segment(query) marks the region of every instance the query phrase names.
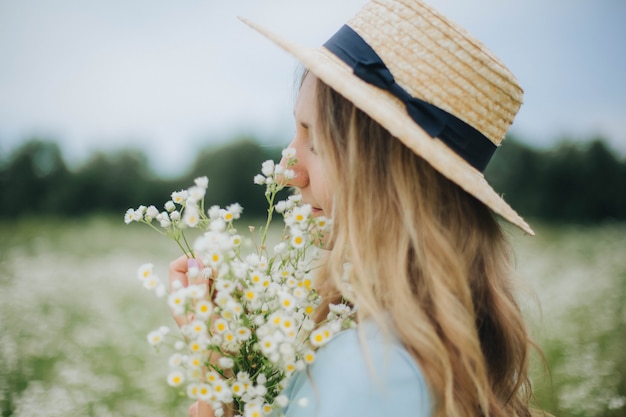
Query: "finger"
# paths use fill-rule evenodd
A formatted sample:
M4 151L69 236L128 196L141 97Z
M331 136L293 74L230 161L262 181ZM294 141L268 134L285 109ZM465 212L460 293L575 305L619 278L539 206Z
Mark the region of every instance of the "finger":
M188 279L187 275L188 265L188 256L183 255L170 263L169 268L169 274L170 290L174 291L182 286L183 287L188 287Z
M198 415L198 402L195 402L189 407L188 412L189 416L192 417L197 417Z

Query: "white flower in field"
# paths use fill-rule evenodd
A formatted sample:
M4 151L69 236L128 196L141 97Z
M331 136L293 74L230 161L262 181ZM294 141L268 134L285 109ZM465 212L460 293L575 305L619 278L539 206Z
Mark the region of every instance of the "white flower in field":
M221 210L220 213L223 221L227 223L233 221L235 217L234 217L233 213L227 210Z
M199 384L195 383L189 383L187 386L186 391L187 397L191 399L197 399L198 397L198 392Z
M168 212L173 212L176 208L175 204L171 199L164 204L164 209Z
M294 233L292 233L291 241L290 242L292 246L293 247L298 249L303 248L306 242L306 240L303 234L298 232ZM293 228L291 232L295 231Z
M186 199L187 204L194 203L194 204L200 202L204 197L206 192L206 188L204 188L197 186L193 186L188 189L188 196L187 201Z
M267 160L262 163L261 173L262 172L264 176L268 177L274 174L274 168L275 164L273 160Z
M142 220L143 218L143 211L139 209L137 209L132 212L130 216L132 222L133 221L138 222Z
M237 234L231 236L231 243L233 247L237 247L240 246L241 242L241 236Z
M207 330L206 325L203 321L197 320L195 320L189 324L189 329L191 337L195 338L204 335L206 331Z
M178 222L181 218L180 212L177 210L175 210L170 213L170 217L171 221Z
M174 203L181 205L185 203L189 198L189 194L187 190L180 190L182 191L174 192L171 194L171 198Z
M330 337L330 331L324 326L319 328L312 331L309 339L312 345L316 347L322 346L326 344Z
M279 406L279 407L284 408L288 405L288 401L289 401L287 396L283 394L280 395L279 395L274 399L274 403Z
M278 164L279 165L275 165L273 175L277 177L281 176L284 173L285 169L283 166Z
M260 346L261 350L265 355L269 355L274 352L275 352L277 348L277 344L273 336L268 335L263 338L260 342Z
M281 152L281 156L286 159L289 160L294 159L296 156L296 149L292 147L286 147L288 148L284 148Z
M281 254L285 252L287 248L287 244L284 242L280 242L274 246L273 250L275 254Z
M300 287L296 287L292 292L292 294L296 299L301 300L302 300L307 296L308 292L304 289Z
M198 368L202 367L203 363L203 356L200 354L193 354L188 357L186 362L189 367L194 368Z
M221 215L221 211L222 209L217 205L213 205L207 210L207 214L210 220L213 221L219 219Z
M212 370L210 371L208 371L205 376L207 382L212 385L219 381L221 381L222 378L221 377L216 371Z
M145 215L146 220L151 220L156 217L159 213L158 209L153 205L151 205L147 207Z
M174 345L174 348L177 350L181 350L185 348L185 343L181 341L176 341Z
M204 176L193 179L196 186L206 189L208 187L209 181L208 177Z
M170 227L171 223L169 219L163 218L160 221L160 225L162 228L166 228Z
M238 203L234 203L229 205L225 208L232 213L235 219L239 219L243 211L243 207Z
M210 401L212 398L214 393L213 390L210 385L209 385L205 383L202 383L198 385L197 396L197 398L204 401Z
M314 351L310 350L308 350L303 354L303 358L306 363L309 364L313 363L315 359L315 355Z
M160 283L156 286L155 290L155 294L158 298L162 298L166 295L167 291L165 286L161 283Z
M174 369L168 374L167 381L170 386L176 387L181 385L185 380L185 376L182 370L180 369Z
M221 369L229 369L233 367L234 365L234 361L232 358L223 356L218 359L218 364Z
M254 176L253 181L255 184L259 185L263 185L266 183L266 179L263 175L259 174L258 174Z
M277 202L274 207L275 211L279 213L283 213L287 208L287 202L283 200L282 200L278 202Z
M193 299L200 299L202 298L206 295L207 287L208 286L200 284L202 285L191 285L187 287L187 297Z
M210 226L209 226L211 231L216 232L222 232L226 230L226 222L222 219L221 218L211 221Z
M295 299L291 294L286 291L283 291L279 293L280 301L280 306L286 310L291 311L295 308L297 304Z
M145 263L140 266L137 271L137 277L140 281L144 281L154 274L153 273L154 265L151 263Z
M131 223L133 220L134 209L130 208L126 211L126 212L124 216L124 222L127 224Z
M200 319L205 320L209 318L213 312L213 307L211 302L207 300L201 300L196 303L195 308L196 316Z
M244 416L242 417L261 417L264 415L261 406L255 403L247 403L245 407Z
M294 179L296 176L295 171L291 169L285 169L283 175L284 178L288 180Z
M190 205L184 210L183 221L185 225L192 228L197 226L199 222L200 218L198 210L194 205Z
M173 368L177 368L180 367L183 362L183 355L179 353L175 353L170 356L170 357L168 361L169 366Z
M155 275L154 274L149 277L143 281L143 285L145 289L151 290L156 288L160 283L159 278Z
M227 384L223 380L219 380L212 384L213 391L215 394L217 399L224 402L224 401L228 401L232 396L232 394Z
M219 318L218 320L217 318L213 324L214 329L216 333L221 334L229 330L229 326L227 320L223 319L224 318Z
M252 303L256 301L256 299L257 301L259 296L257 291L251 288L249 288L244 291L243 296L243 300L248 303Z
M148 333L147 337L149 344L153 346L157 346L161 344L163 342L164 336L162 333L157 330L156 331L152 331Z
M241 397L245 392L246 390L245 385L241 382L237 381L232 384L231 389L233 395Z
M233 282L225 279L221 279L216 281L215 286L216 289L219 293L215 301L217 305L223 305L219 300L225 298L224 303L230 299L230 293L234 291L236 288Z
M168 304L175 314L180 315L184 313L184 309L185 301L184 291L179 290L170 294L168 297Z
M308 318L302 321L302 329L307 332L313 330L315 326L315 322L312 320Z

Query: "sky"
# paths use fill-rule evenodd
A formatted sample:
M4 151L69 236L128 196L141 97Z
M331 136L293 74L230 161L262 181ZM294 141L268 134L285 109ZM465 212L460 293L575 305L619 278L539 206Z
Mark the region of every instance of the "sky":
M184 172L198 149L241 135L253 135L269 145L287 145L293 129L294 82L297 63L288 55L235 18L243 15L306 46L320 46L367 1L361 0L0 0L0 154L6 154L32 136L57 140L69 162L79 163L95 151L131 147L146 150L156 170L169 175ZM565 136L577 141L603 135L614 150L626 156L626 24L626 0L432 0L428 2L471 32L499 56L515 74L525 91L524 103L510 131L532 146L549 147Z

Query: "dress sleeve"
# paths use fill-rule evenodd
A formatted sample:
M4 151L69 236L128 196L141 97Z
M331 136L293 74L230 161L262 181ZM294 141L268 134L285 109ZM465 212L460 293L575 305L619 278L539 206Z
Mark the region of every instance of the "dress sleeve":
M414 360L398 342L385 343L380 334L366 337L366 351L359 341L357 330L350 330L341 333L331 340L327 346L319 350L316 360L309 370L308 374L303 372L296 376L288 390L290 402L285 411L286 417L333 417L404 416L431 417L431 404L429 390L422 373Z

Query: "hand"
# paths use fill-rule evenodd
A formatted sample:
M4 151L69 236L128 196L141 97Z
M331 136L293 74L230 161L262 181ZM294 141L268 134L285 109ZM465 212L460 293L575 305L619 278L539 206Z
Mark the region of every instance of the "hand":
M197 401L192 404L189 408L188 412L190 417L214 417L215 413L210 405L203 401Z
M169 272L170 290L173 291L175 287L175 282L179 282L184 287L191 285L199 285L204 284L209 286L210 280L207 280L202 273L204 267L199 260L185 256L181 256L169 264ZM177 315L173 313L173 316L179 328L195 319L192 313L185 316ZM188 272L194 269L198 272L192 274L193 278L189 278ZM207 288L207 295L209 292L210 288Z

